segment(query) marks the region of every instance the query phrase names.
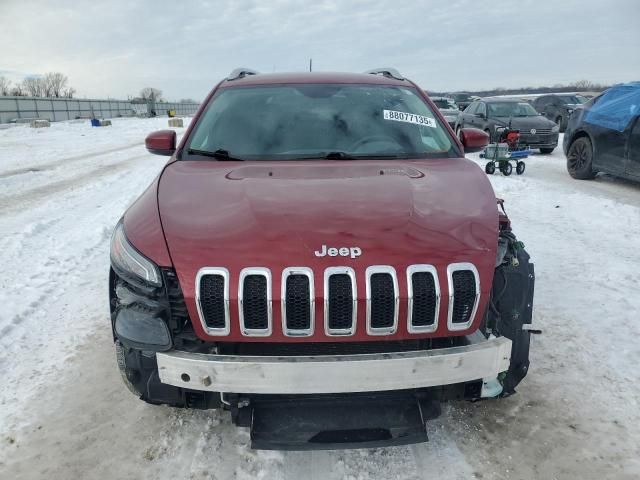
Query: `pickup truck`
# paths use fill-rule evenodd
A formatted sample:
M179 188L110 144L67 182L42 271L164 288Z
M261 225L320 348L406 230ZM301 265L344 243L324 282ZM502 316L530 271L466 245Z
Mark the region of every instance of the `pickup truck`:
M177 407L227 410L236 425L250 428L253 448L278 449L342 448L406 444L427 440L426 421L439 415L441 401L505 397L512 394L529 369L534 270L524 246L512 233L511 223L482 169L463 155L487 146L488 136L478 129L464 128L457 139L424 91L394 69L378 69L362 74L330 73L259 74L249 69L237 69L215 86L196 114L178 145L172 129L151 133L145 143L149 152L170 157L160 174L124 214L112 234L109 285L112 330L119 370L127 387L145 402Z

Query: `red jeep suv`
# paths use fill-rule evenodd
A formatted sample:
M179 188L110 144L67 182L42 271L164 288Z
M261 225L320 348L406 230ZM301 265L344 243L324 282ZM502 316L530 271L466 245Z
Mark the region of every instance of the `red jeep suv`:
M287 449L393 445L426 440L425 421L439 414L440 402L453 399L477 399L509 395L527 372L534 278L533 266L482 170L463 154L487 145L485 132L464 128L461 144L423 90L391 68L359 74L325 73L263 74L240 68L213 88L178 145L173 130L151 133L145 141L150 152L172 156L158 177L126 212L114 231L111 247L110 300L112 327L118 362L125 384L142 399L153 404L229 410L236 425L250 427L253 447Z

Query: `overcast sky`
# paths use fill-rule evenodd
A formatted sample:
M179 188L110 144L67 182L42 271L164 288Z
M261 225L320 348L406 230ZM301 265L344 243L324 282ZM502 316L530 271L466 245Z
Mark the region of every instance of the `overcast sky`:
M315 70L361 71L378 66L393 66L428 90L447 91L490 88L551 85L584 79L605 83L640 80L640 0L408 1L382 1L316 0L307 2L284 0L174 1L132 0L85 1L71 0L0 0L0 74L15 79L56 70L67 74L79 97L102 97L125 98L137 95L143 86L159 87L169 101L187 97L202 99L219 79L239 65L265 72L306 70L311 56Z

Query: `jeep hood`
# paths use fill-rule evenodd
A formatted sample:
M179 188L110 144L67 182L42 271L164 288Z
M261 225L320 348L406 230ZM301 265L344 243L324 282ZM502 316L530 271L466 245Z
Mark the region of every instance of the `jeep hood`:
M304 266L314 269L316 285L322 285L323 271L330 266L350 266L361 276L369 265L390 265L396 267L402 293L407 285L403 275L408 265L426 263L435 265L445 279L446 265L455 262L473 262L480 272L482 293L488 292L491 287L497 242L498 216L494 192L486 176L478 166L466 159L448 159L417 161L323 161L250 163L210 161L176 161L166 166L158 185L158 201L161 220L169 252L188 304L193 301L195 278L199 269L206 266L228 268L231 279L231 299L236 298L238 273L244 267L268 267L272 270L274 301L279 300L280 273L284 267ZM350 256L318 257L313 253L323 247L358 247L363 253L353 260ZM358 296L364 299L364 293L358 284Z

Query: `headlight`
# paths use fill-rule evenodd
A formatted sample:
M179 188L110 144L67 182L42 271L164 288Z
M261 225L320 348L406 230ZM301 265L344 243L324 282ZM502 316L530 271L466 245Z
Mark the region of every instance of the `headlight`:
M556 125L552 127L552 132L555 133L559 132L560 128L558 125Z
M110 258L114 267L139 279L155 286L161 286L162 284L160 273L156 265L136 251L134 247L127 241L124 231L123 222L120 220L114 231L111 241Z
M572 109L567 109L568 114L572 114L574 110Z

